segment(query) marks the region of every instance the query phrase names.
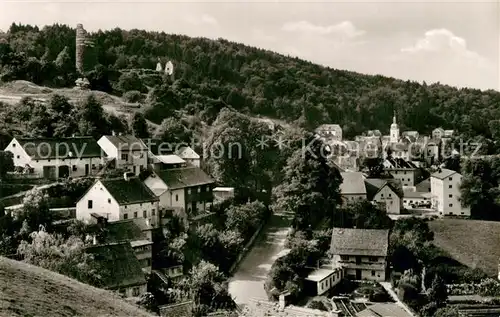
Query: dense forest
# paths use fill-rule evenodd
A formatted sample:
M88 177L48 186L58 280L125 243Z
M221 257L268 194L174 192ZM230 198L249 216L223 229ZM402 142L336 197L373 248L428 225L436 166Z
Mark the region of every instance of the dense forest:
M228 107L243 113L299 122L311 128L323 123L340 123L347 138L367 130L378 129L386 133L395 109L402 129L417 130L421 133L428 133L435 127L458 130L466 137L481 136L492 139L499 133L500 93L492 90L461 89L439 84L427 85L380 76L371 76L325 67L298 59L220 39L214 40L138 30L127 31L118 29L90 33L89 37L93 44L85 53L85 74L90 81L92 88L121 95L127 93L129 97L141 92L145 117L158 123L178 110L197 116L210 124L223 107ZM46 26L41 29L35 26L12 24L8 31L0 35L0 81L20 79L51 87L72 87L78 75L75 68L75 29L65 25ZM175 67L174 78L167 78L153 71L159 59L163 64L170 59Z

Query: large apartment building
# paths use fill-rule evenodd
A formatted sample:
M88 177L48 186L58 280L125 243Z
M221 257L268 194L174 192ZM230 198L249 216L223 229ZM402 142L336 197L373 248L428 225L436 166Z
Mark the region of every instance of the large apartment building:
M351 229L345 228L333 228L331 244L332 264L335 267L343 267L346 277L357 280L365 280L384 281L386 277L389 231L385 230Z
M431 196L432 206L442 215L466 216L467 217L471 215L469 207L462 207L460 200L461 193L460 192L460 186L462 179L462 175L455 171L447 169L442 169L439 171L431 175Z

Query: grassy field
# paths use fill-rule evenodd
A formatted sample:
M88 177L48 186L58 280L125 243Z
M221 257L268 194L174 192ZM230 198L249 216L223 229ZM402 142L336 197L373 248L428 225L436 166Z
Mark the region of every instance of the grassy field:
M498 272L498 265L500 258L500 222L494 222L456 219L439 219L434 221L430 222L430 228L435 234L435 244L447 252L456 260L472 268L477 268L481 269L487 274L491 276L497 276Z
M92 287L56 273L20 262L14 261L0 257L0 316L4 317L17 316L74 316L97 317L111 316L122 317L126 316L151 317L153 316L129 304L110 292Z

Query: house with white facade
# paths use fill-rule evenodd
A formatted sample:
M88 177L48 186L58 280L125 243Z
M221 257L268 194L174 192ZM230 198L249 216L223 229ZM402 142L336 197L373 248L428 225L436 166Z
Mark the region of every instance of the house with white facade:
M200 167L200 155L195 152L191 147L187 146L182 146L184 147L181 147L175 151L175 154L185 161L189 165Z
M342 199L344 203L356 201L366 200L367 196L365 184L365 178L362 172L340 172L343 180L340 186L340 190Z
M344 269L345 276L351 279L360 280L384 281L386 277L388 248L389 242L389 230L350 229L346 228L333 228L331 243L332 265L335 267L340 267Z
M96 214L106 218L108 222L138 218L147 219L152 226L156 227L158 224L159 199L145 184L136 177L129 177L125 174L123 178L103 179L98 179L87 191L77 203L76 210L76 218L87 222L91 221L92 214Z
M97 174L103 163L101 156L101 149L93 137L72 137L70 138L13 138L4 150L13 153L14 166L25 168L26 173L35 174L42 178L53 179L72 177L82 177Z
M115 159L115 168L120 169L127 170L134 173L135 175L139 175L141 171L146 170L148 165L148 149L142 140L130 135L113 135L109 136L102 136L97 142L106 155L106 160Z
M342 141L342 128L337 124L323 124L316 128L315 132L320 138L328 143L330 143L327 141L338 141L338 142Z
M163 170L154 173L147 178L144 183L159 199L159 204L163 219L171 213L178 215L186 219L204 213L209 205L213 202L213 189L215 182L199 167L189 167Z
M340 267L332 267L332 265L324 265L322 266L311 270L305 279L305 289L306 293L310 296L319 296L324 294L335 286L340 283L344 275L343 269Z
M442 169L439 171L431 175L431 194L433 207L438 211L440 215L449 215L471 217L470 208L466 207L462 207L460 200L461 195L460 190L460 186L462 179L462 175L455 171L447 169Z
M367 199L378 205L382 210L386 210L387 214L400 214L403 206L402 202L403 194L399 181L394 179L389 179L367 178L365 181L366 191L367 195Z
M384 166L384 170L391 174L394 178L400 180L403 186L414 186L418 180L420 175L418 167L412 162L399 158L392 158L390 157L385 160L383 164Z

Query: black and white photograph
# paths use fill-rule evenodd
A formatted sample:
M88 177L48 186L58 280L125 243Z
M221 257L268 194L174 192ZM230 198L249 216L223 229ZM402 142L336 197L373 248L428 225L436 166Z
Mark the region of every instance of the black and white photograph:
M350 0L0 0L0 317L500 317L500 0Z

